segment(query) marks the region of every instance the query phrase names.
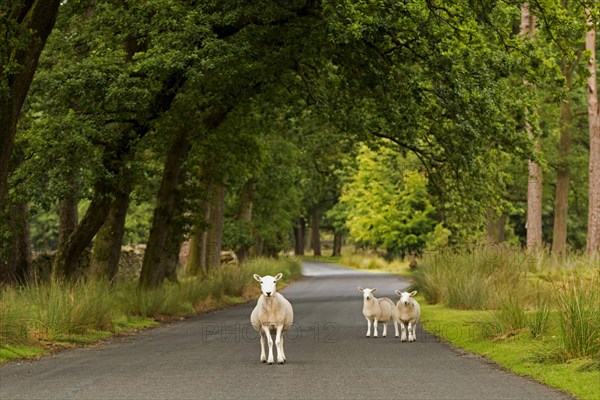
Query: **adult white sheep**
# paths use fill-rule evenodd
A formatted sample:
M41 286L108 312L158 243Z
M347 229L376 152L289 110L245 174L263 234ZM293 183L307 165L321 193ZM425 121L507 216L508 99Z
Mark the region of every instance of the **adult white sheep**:
M261 283L261 289L262 293L251 315L251 323L255 330L259 331L261 349L260 361L269 364L274 364L272 333L276 334L275 344L277 348L277 360L279 364L284 364L286 361L284 350L284 339L282 333L288 329L293 323L293 309L291 303L282 295L276 291L276 283L282 276L281 272L274 277L269 275L261 277L254 273L254 279ZM265 352L265 338L268 340L269 352L267 359Z
M397 321L400 323L402 332L401 341L404 342L407 340L407 330L408 332L408 341L412 342L416 341L416 327L420 317L420 304L413 298L417 293L417 291L407 292L402 292L396 289L395 292L400 298L396 305L397 310L396 315Z
M367 320L368 325L366 337L370 337L371 327L372 320L373 322L374 332L373 337L378 337L378 322L382 322L384 328L382 337L386 337L387 333L387 325L388 321L393 321L395 329L395 336L398 337L398 327L395 315L395 304L388 298L377 298L372 294L378 289L374 288L367 288L357 287L358 290L363 293L363 314Z

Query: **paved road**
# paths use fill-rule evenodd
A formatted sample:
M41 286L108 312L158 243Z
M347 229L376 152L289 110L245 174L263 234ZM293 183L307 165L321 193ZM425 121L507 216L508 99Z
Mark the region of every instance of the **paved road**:
M71 350L33 362L11 363L0 367L0 399L291 399L563 399L568 397L530 380L512 375L477 357L462 355L421 331L416 343L402 343L388 333L388 338L365 338L366 322L362 316L362 298L355 286L378 287L377 295L392 297L394 289L403 289L407 283L392 275L357 272L333 265L307 262L303 265L307 277L282 291L294 306L296 323L289 333L286 345L287 365L269 365L259 363L259 346L256 334L251 328L248 321L253 304L240 306L200 316L124 338L100 347Z

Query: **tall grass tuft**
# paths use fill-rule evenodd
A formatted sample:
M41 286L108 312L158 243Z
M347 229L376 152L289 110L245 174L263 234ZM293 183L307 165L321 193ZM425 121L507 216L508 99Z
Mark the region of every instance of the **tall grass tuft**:
M49 340L63 338L70 335L85 334L93 331L108 330L112 329L113 307L113 301L108 284L98 281L90 280L73 283L66 283L52 282L46 285L33 285L19 290L18 295L14 300L27 306L29 311L28 328L36 338Z
M22 343L27 342L30 338L29 324L30 322L30 307L22 301L19 300L21 296L19 290L11 287L3 287L0 292L0 343L10 344L15 343Z
M443 303L450 307L462 309L489 309L498 307L506 292L514 289L515 284L519 283L527 265L526 258L520 250L504 246L490 247L481 246L472 249L468 252L457 252L450 250L444 250L426 254L423 260L423 265L415 272L414 277L416 285L427 301L431 303Z
M500 306L494 313L496 322L498 323L503 333L514 333L527 327L528 322L526 313L521 299L514 295L509 295L501 301Z
M537 286L533 310L528 317L527 324L529 331L533 338L538 338L544 335L548 330L550 321L551 307L548 299L544 292Z
M38 341L51 341L80 340L76 336L89 334L93 337L97 331L116 331L123 322L136 319L140 316L146 318L177 317L192 314L194 311L221 304L217 301L225 296L248 299L247 289L258 285L252 277L253 273L264 275L274 275L280 272L284 274L284 283L301 275L300 263L294 259L275 260L258 258L239 266L230 266L214 269L206 279L192 278L184 278L177 282L165 282L161 288L140 288L136 282L119 283L116 288L110 288L108 284L101 281L91 280L68 283L52 282L20 288L5 287L0 289L0 341L4 344L21 344Z
M559 318L562 344L568 358L591 357L598 357L600 352L600 278L598 273L591 279L585 279L579 276L574 276L563 281L556 291L559 311Z

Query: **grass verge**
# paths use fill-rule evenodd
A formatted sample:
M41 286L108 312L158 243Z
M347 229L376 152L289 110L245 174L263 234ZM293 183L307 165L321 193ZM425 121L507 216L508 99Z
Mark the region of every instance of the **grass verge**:
M560 362L552 356L560 344L559 326L552 326L542 340L536 339L526 330L517 331L512 334L491 338L491 334L496 330L491 326L490 311L452 309L441 304L429 305L420 297L423 327L429 332L438 336L456 346L487 358L516 374L531 377L538 381L582 399L598 399L600 395L600 370L584 368L593 360L589 357L572 359L566 362Z
M288 258L279 260L258 258L238 266L226 266L214 271L206 279L182 278L178 283L166 282L161 288L141 289L135 282L121 283L113 290L105 283L92 280L79 282L75 284L55 283L18 288L8 287L0 289L0 362L22 358L34 358L58 349L93 344L116 335L130 334L154 325L161 321L170 321L180 319L203 312L243 303L258 296L261 291L251 275L273 275L282 272L284 276L279 285L285 285L301 276L300 262Z
M389 261L380 256L371 254L354 254L352 255L345 255L339 258L338 263L348 267L360 270L367 270L373 272L378 272L395 274L399 275L408 276L412 273L408 261L404 261L396 259L390 260Z

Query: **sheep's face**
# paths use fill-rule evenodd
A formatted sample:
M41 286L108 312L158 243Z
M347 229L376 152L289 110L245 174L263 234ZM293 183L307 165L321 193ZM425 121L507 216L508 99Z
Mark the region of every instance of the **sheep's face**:
M407 306L412 303L411 301L411 297L415 296L417 293L417 291L407 292L400 292L398 289L394 292L399 296L400 296L400 300L401 304Z
M370 289L371 288L366 288L358 287L357 289L361 292L363 293L363 298L367 301L369 301L373 299L374 298L373 293L378 289L374 288Z
M254 274L254 279L261 283L261 291L265 297L270 297L275 296L276 292L276 282L282 277L282 273L278 273L275 277L269 275L261 277L257 274Z

